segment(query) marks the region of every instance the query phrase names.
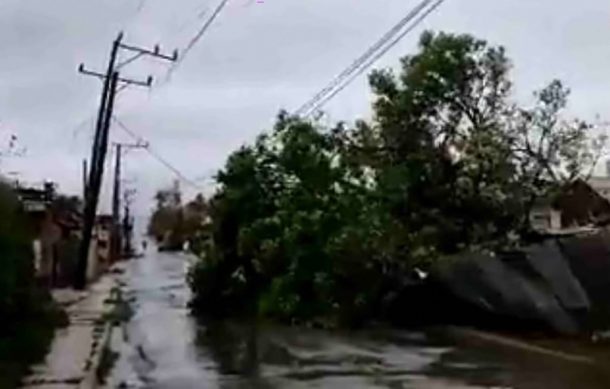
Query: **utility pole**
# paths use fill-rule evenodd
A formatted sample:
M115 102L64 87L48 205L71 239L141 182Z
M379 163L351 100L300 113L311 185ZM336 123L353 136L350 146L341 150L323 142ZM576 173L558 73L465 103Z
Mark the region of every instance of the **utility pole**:
M120 220L120 202L121 180L121 170L123 150L126 149L135 149L148 147L147 143L126 144L128 143L114 143L116 153L114 179L112 206L113 227L111 241L111 251L113 260L116 261L120 259L123 251L121 241L122 242Z
M147 55L170 61L176 61L178 56L176 51L170 56L161 54L159 46L155 46L154 50L150 50L128 45L122 43L123 34L121 32L112 44L109 62L105 74L87 70L82 63L78 69L80 73L100 78L104 81L96 125L96 130L91 155L90 169L85 194L85 205L83 219L83 231L74 281L75 289L84 289L86 285L89 250L95 223L100 190L102 185L104 165L108 146L109 133L115 98L118 92L117 87L120 83L122 88L129 85L148 87L152 85L152 77L148 77L146 81L139 81L120 77L119 69L142 56ZM129 59L117 64L117 57L121 49L134 53Z
M134 224L134 219L130 212L130 207L133 201L132 196L136 193L135 189L126 189L124 193L124 216L123 223L124 245L123 251L128 255L133 254L134 250L133 251L132 239Z
M111 113L114 105L114 100L116 96L116 88L118 81L118 72L113 72L109 86L109 95L106 102L107 106L102 115L101 123L103 124L99 134L97 132L95 137L96 147L94 147L91 168L87 188L85 202L83 226L83 231L79 253L79 258L76 269L75 284L75 289L85 289L87 278L87 269L89 253L89 248L92 236L95 221L100 189L102 184L103 166L107 149L107 141L110 122L108 117Z
M87 191L87 169L88 171L87 164L87 158L83 159L82 171L83 189L83 199L87 198L86 197Z
M121 236L119 222L120 224L120 188L121 166L121 162L122 144L120 143L115 144L116 150L116 156L114 178L114 183L112 205L112 213L113 221L112 225L111 248L111 256L113 261L119 260L121 256Z

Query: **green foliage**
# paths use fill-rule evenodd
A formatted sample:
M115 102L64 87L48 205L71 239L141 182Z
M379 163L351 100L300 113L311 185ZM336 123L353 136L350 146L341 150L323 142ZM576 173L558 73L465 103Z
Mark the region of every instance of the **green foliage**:
M26 372L29 365L43 358L57 326L65 323L65 315L53 303L47 291L37 286L35 282L32 255L32 247L25 219L15 195L7 185L0 183L0 270L0 315L3 319L0 323L0 388L9 388L16 387L19 380Z
M181 246L182 242L175 242L181 239L178 237L181 221L181 194L177 181L172 188L160 190L156 193L155 198L157 204L154 210L149 223L148 230L149 235L153 237L159 242L164 242L167 244L171 239L171 246L177 245Z
M35 288L31 240L27 231L27 227L24 223L24 216L20 211L19 204L15 195L6 185L0 183L0 266L2 270L0 274L0 311L9 322L11 318L19 317L21 312L37 305L36 296L31 293Z
M198 252L202 249L198 246L201 244L199 231L207 214L207 204L203 196L199 194L191 201L183 205L182 202L182 196L177 181L172 188L157 191L155 198L157 203L150 220L148 228L148 234L156 239L159 244L165 249L176 250L182 249L184 242L189 241L196 246L192 248Z
M352 304L351 293L335 294L335 283L341 283L345 292L348 285L358 281L350 279L357 267L367 263L361 258L352 260L348 245L359 239L354 235L367 236L364 213L357 213L358 208L365 211L368 192L360 183L359 172L348 166L342 157L342 149L346 144L341 127L326 134L315 126L280 114L275 130L270 134L259 137L253 146L240 149L230 157L225 168L217 177L223 188L210 202L210 216L214 222L210 225L211 244L203 260L191 274L191 283L197 296L207 296L201 303L223 314L227 310L256 309L262 313L284 319L305 320L312 317L334 315L342 305ZM362 255L362 250L353 250L355 254ZM362 222L362 229L355 227Z
M228 315L246 311L293 322L356 323L384 314L385 302L402 289L415 267L424 269L446 256L474 246L509 245L509 237L524 230L531 201L581 174L596 161L605 139L591 140L588 125L579 121L565 122L561 116L568 93L557 80L537 94L535 108L518 108L510 100L510 65L503 48L489 47L485 42L466 35L424 33L421 39L419 53L403 58L399 77L390 70L374 71L369 78L374 95L374 119L369 123L360 120L351 128L342 123L330 129L280 112L275 128L232 154L217 178L220 188L209 204L210 223L202 229L208 238L199 263L192 269L189 280L194 293L193 307L202 313Z

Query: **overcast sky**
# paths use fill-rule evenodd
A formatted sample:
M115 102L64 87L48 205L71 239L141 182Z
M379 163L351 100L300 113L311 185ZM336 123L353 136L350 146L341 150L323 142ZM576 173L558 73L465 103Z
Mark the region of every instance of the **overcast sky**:
M229 0L228 6L168 81L149 92L135 87L121 92L116 115L128 126L148 139L157 151L189 177L210 188L204 179L221 166L229 153L270 126L280 108L292 110L305 102L416 4L416 0L263 0ZM76 68L81 61L91 68L104 71L111 43L120 29L125 31L125 43L148 46L158 43L167 50L184 48L219 0L0 0L0 142L6 142L10 133L18 134L20 146L28 148L25 156L4 158L0 166L2 174L17 172L22 180L35 183L47 179L58 182L61 191L75 194L81 191L81 160L89 154L101 84L98 80L77 74ZM504 45L513 61L517 100L526 100L531 93L554 78L560 78L573 90L570 113L592 120L596 114L610 120L610 41L610 4L609 0L448 0L433 15L378 62L375 67L394 66L400 57L413 51L419 32L429 29L471 33L495 44ZM170 184L174 174L145 153L134 151L125 158L125 174L138 190L138 212L145 211L156 188ZM365 77L360 77L326 107L332 120L351 120L368 114L370 97ZM129 66L123 74L141 79L152 73L162 81L168 68L164 62L146 59ZM112 130L113 141L131 140L116 126ZM101 201L104 209L108 209L110 194L107 184ZM187 193L195 191L185 185Z

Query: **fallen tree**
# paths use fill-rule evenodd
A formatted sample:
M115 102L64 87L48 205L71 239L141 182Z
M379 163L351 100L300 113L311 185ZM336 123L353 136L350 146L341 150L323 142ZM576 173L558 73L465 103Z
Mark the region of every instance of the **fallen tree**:
M536 93L533 107L520 107L511 100L510 63L503 49L466 35L423 33L418 53L402 59L399 76L391 70L373 71L369 81L374 93L373 120L327 128L316 122L280 113L274 129L233 153L217 176L219 189L209 202L209 223L202 229L208 238L199 262L192 270L189 279L194 295L192 306L196 312L215 315L256 314L291 322L312 322L321 325L356 325L373 318L385 317L393 299L414 279L413 271L426 271L451 256L469 250L511 248L529 228L528 214L536 199L551 194L567 182L586 175L595 164L606 139L592 136L592 126L580 120L566 120L563 113L569 92L558 80Z

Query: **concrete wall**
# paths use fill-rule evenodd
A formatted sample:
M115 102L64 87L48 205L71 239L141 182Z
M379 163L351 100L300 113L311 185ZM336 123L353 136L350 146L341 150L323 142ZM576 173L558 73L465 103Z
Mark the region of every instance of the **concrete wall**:
M560 230L562 228L561 219L561 212L554 209L550 207L534 208L530 213L530 224L534 230L543 232Z

